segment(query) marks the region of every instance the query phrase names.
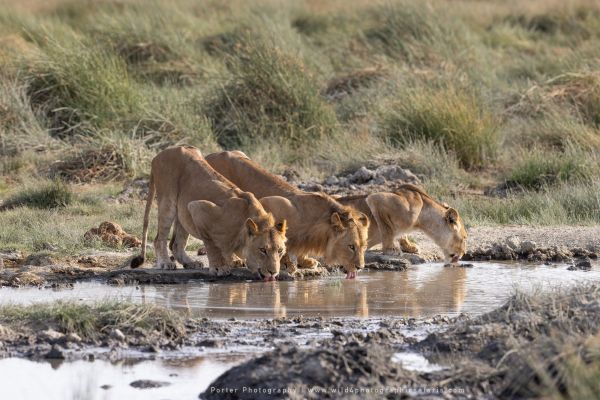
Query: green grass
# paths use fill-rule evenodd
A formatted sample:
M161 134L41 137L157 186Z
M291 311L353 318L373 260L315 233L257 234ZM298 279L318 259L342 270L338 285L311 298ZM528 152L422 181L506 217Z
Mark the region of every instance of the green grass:
M382 135L399 146L415 140L431 141L438 143L455 154L462 166L469 168L480 167L493 161L498 149L497 124L491 112L483 107L480 100L472 94L450 87L435 90L424 88L417 88L408 92L405 97L382 110L381 125Z
M58 302L28 306L4 305L0 307L0 323L7 326L17 328L27 327L35 330L51 328L63 333L76 333L86 341L97 339L104 335L108 334L114 329L119 329L127 336L135 333L136 327L148 332L159 332L163 336L173 339L179 339L185 336L186 331L182 317L175 312L155 305L142 305L118 302L100 302L91 305L60 301Z
M594 191L600 175L596 154L600 149L600 47L600 4L589 0L562 2L533 0L523 7L513 2L422 2L399 0L378 4L355 0L341 2L283 1L276 4L261 1L197 3L189 0L83 4L70 0L50 2L8 2L0 11L0 195L4 203L28 182L59 177L74 185L120 185L124 180L147 175L151 158L166 146L185 143L197 146L205 153L238 147L277 174L293 167L303 179L320 178L366 164L392 160L418 174L427 189L459 205L475 224L522 223L597 223ZM53 236L45 219L63 218L57 229L61 249L85 249L76 220L87 229L106 219L139 228L125 205L112 209L75 200L67 207L49 210L25 206L0 212L4 226L25 226L27 217L44 227L38 232L30 227L0 233L3 243L30 249ZM505 185L526 189L508 198L449 196L453 193L484 190ZM327 91L338 84L348 89L340 95Z
M56 181L40 187L35 187L19 192L6 200L2 205L2 210L5 210L20 207L25 207L41 209L50 209L63 208L71 204L74 200L74 194L69 186L59 181Z

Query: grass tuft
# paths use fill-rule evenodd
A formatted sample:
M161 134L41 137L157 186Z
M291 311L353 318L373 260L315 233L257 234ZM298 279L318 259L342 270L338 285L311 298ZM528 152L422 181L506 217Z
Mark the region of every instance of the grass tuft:
M475 95L450 87L437 90L431 89L414 89L409 91L406 96L383 109L381 117L381 129L382 135L393 143L401 146L414 141L430 141L440 144L450 151L454 153L463 167L470 168L480 167L495 158L498 148L497 122L491 112L484 107Z
M57 180L47 185L37 188L28 189L18 193L12 197L8 198L1 208L4 210L19 207L28 207L42 209L49 209L62 208L71 204L74 199L74 195L69 186Z

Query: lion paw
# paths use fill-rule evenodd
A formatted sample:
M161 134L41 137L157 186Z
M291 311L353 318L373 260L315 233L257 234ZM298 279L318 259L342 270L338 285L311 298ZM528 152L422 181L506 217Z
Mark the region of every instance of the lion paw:
M316 259L311 258L307 257L308 258L298 259L298 268L305 269L313 269L317 268L320 264Z
M404 237L399 239L400 246L403 252L414 254L418 254L419 253L419 249L417 245L409 240L409 239Z
M203 263L198 261L191 261L193 262L188 262L183 264L183 268L186 269L199 269L203 268Z
M168 260L170 261L162 261L158 263L158 268L161 269L170 270L174 270L177 268L175 262Z

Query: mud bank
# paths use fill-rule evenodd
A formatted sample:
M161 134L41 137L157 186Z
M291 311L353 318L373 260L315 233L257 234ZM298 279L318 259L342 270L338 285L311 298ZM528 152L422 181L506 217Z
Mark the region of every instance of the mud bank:
M158 283L169 284L185 283L191 280L199 280L211 282L235 282L260 280L259 276L246 268L232 268L229 274L224 276L216 276L210 273L208 268L164 270L147 267L136 269L129 268L130 253L97 253L76 258L55 256L51 252L26 256L16 250L0 251L0 259L4 260L4 268L0 268L0 286L15 287L27 286L58 287L84 281L95 280L112 284L154 284ZM425 262L421 257L411 255L392 257L375 252L369 255L366 260L366 268L373 270L404 271L411 264L411 260L416 263ZM311 269L298 269L294 272L282 271L278 279L285 281L314 279L342 273L338 267L319 267ZM200 256L200 262L207 265L206 256Z
M366 335L340 334L316 348L281 347L270 353L235 367L222 375L201 394L201 398L212 399L321 398L325 397L364 398L396 397L409 394L415 397L472 398L526 398L546 396L559 393L565 397L578 398L583 393L594 393L594 385L590 379L596 379L600 361L597 349L600 330L600 286L588 285L568 290L559 290L543 295L516 294L501 308L476 318L460 317L452 321L448 329L433 333L423 340L404 345L392 329L382 328ZM393 361L392 354L400 349L420 352L444 368L426 372L412 371Z

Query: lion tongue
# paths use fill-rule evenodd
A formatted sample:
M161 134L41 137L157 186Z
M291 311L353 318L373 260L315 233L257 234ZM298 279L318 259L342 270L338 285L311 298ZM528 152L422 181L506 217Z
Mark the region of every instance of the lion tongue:
M352 279L356 278L356 272L352 271L354 272L347 272L346 277L346 279Z

